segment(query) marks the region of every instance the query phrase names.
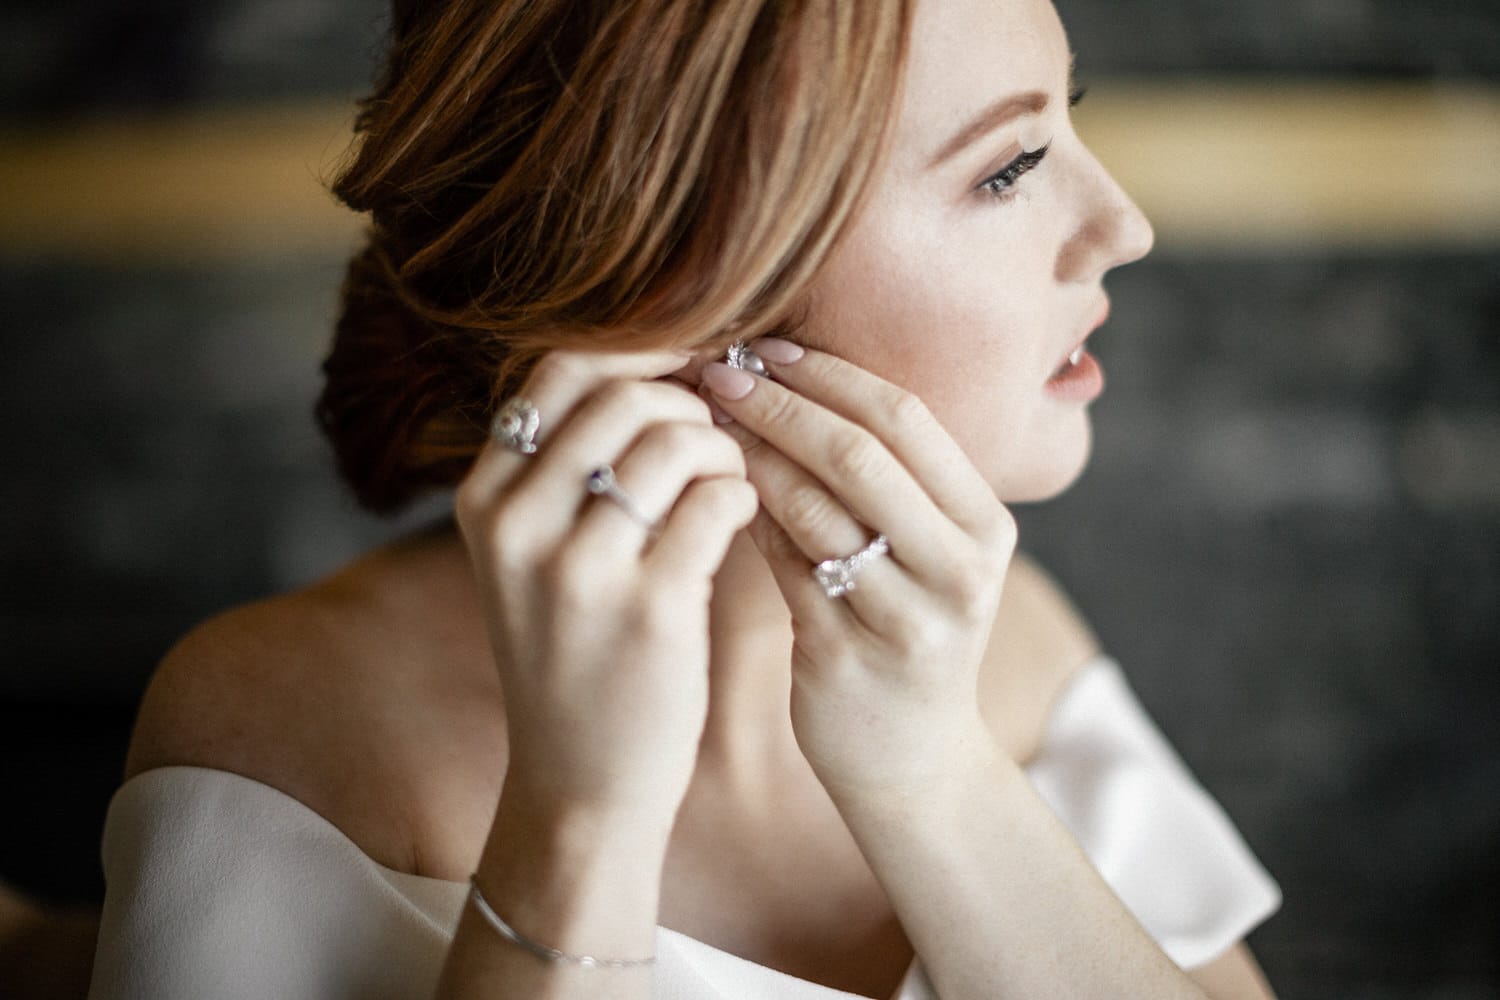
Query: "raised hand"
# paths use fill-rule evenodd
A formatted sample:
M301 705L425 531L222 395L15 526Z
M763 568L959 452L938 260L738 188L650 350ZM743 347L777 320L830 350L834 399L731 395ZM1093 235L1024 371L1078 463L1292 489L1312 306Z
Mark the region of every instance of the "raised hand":
M765 511L750 527L792 612L794 635L792 716L798 742L829 791L870 790L921 784L951 767L970 749L986 749L990 738L978 709L978 675L1016 539L1014 520L972 463L917 397L840 358L780 341L758 345L775 379L759 379L723 365L710 365L702 377L713 398L754 440L745 437L748 471ZM813 565L861 551L876 534L886 536L890 553L869 557L853 578L854 590L832 598L812 574Z
M521 796L540 809L631 816L668 830L692 772L707 705L708 608L712 579L735 533L749 522L757 506L738 445L714 425L705 402L664 377L687 362L683 354L554 354L543 359L522 391L540 418L534 455L494 440L481 454L457 493L457 517L480 586L506 705L511 753L504 795ZM592 495L587 487L592 472L609 465L623 496Z

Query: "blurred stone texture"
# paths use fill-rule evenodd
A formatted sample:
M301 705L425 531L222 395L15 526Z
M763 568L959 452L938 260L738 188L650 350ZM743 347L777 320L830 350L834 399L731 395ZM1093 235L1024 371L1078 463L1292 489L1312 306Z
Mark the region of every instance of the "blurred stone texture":
M1061 501L1020 511L1024 543L1066 583L1175 745L1226 806L1286 891L1285 909L1251 939L1283 998L1478 998L1500 993L1500 247L1470 252L1264 253L1196 258L1168 250L1112 278L1116 318L1095 338L1111 387L1096 409L1097 454L1083 481ZM11 809L0 829L0 877L62 900L98 894L96 838L137 698L154 662L181 631L216 609L308 580L396 529L359 515L337 485L309 415L343 262L329 258L191 265L102 265L28 258L23 247L0 248L0 443L7 461L0 487L0 783ZM383 15L376 2L27 3L0 9L0 105L11 120L360 93ZM1064 0L1086 83L1089 75L1218 72L1494 77L1500 73L1500 10L1493 3L1291 0L1254 4ZM1422 150L1387 166L1421 183Z
M1494 429L1500 410L1500 254L1419 258L1199 260L1157 258L1123 271L1112 282L1117 316L1096 340L1112 385L1096 408L1096 456L1089 471L1070 495L1020 513L1024 540L1066 582L1181 753L1219 796L1284 887L1286 906L1253 938L1284 997L1494 997L1498 992L1500 789L1500 499Z

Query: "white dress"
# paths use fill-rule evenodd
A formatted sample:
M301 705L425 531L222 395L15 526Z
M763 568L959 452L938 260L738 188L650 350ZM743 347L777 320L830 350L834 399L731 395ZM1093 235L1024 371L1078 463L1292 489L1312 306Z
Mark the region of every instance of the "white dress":
M169 766L137 775L116 792L107 816L101 848L107 889L90 1000L203 1000L213 998L340 1000L413 1000L430 998L467 893L467 885L398 872L374 862L322 816L270 786L223 770ZM1117 664L1102 655L1079 672L1055 705L1041 747L1025 773L1077 839L1102 876L1169 956L1186 969L1215 958L1278 908L1281 894L1218 805L1197 783L1137 702ZM771 970L664 927L658 929L654 1000L849 1000L853 995ZM918 960L913 963L893 1000L936 1000Z

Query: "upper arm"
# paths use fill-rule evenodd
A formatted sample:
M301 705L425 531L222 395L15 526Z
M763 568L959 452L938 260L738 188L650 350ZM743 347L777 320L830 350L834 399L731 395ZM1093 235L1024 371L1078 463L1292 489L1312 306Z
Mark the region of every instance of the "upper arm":
M1211 1000L1274 1000L1275 994L1247 945L1242 940L1208 964L1188 971L1189 975Z
M412 870L409 826L400 805L411 800L403 789L412 782L402 763L400 734L387 727L392 714L379 712L368 689L342 661L350 657L332 639L317 609L304 598L287 596L237 608L192 629L163 659L144 695L127 756L125 779L158 767L182 765L225 770L277 788L332 822L374 859L398 870Z
M260 606L248 605L221 614L195 627L175 644L155 670L141 702L126 759L125 780L154 768L176 765L212 767L256 777L246 771L264 770L252 758L269 747L266 730L275 726L270 694L263 690L266 672L262 666L267 639L257 627L266 616Z

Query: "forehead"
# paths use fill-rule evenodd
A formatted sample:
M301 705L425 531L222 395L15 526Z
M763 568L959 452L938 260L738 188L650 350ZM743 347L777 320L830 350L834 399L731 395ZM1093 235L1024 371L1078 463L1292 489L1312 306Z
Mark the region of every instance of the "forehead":
M1071 55L1063 28L1050 0L917 0L903 88L892 137L892 166L900 170L921 170L935 151L983 107L1001 97L1030 90L1055 90L1065 85Z

